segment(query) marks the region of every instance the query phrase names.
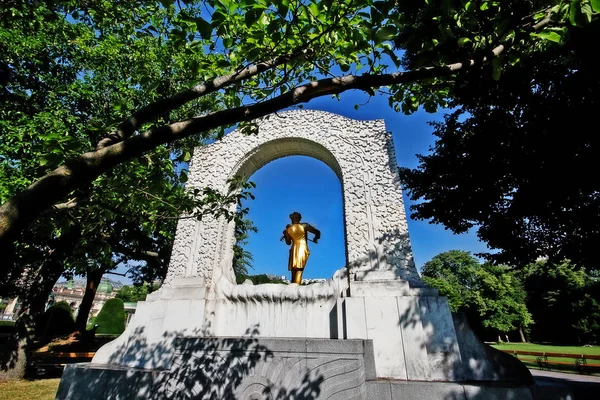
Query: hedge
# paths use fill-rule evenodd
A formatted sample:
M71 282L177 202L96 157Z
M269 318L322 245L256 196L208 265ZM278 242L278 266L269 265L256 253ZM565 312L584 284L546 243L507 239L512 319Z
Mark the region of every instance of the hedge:
M122 300L117 298L113 298L106 301L106 302L97 316L95 320L95 324L98 325L97 334L121 334L125 328L125 315L124 304Z

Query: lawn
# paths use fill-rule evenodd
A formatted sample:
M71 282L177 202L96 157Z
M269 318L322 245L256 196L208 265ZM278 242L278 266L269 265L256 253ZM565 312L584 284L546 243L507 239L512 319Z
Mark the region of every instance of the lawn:
M511 350L537 352L554 353L581 355L600 355L600 346L589 347L577 346L560 346L542 345L526 343L507 343L505 344L495 345L491 346L500 350ZM575 364L576 358L566 358L548 357L548 361L567 362L572 365L551 365L550 368L568 372L572 372L577 371ZM519 358L527 367L539 369L539 365L533 356L519 356ZM587 372L593 372L595 375L598 371L598 368L594 368L591 370L587 369ZM595 364L599 363L599 360L593 360L589 362Z
M14 381L0 382L0 400L54 400L60 379L43 379L41 380L26 380Z
M522 351L543 352L556 353L577 354L596 355L600 355L600 346L589 347L577 346L558 346L542 345L527 343L507 343L505 344L495 345L491 346L501 350L513 350Z

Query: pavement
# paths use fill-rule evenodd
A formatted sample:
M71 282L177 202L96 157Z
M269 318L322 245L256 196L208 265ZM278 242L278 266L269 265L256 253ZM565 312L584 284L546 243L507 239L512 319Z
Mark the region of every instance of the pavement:
M530 369L536 383L541 386L550 385L559 385L568 387L573 395L575 400L600 400L600 376L572 374L551 371Z

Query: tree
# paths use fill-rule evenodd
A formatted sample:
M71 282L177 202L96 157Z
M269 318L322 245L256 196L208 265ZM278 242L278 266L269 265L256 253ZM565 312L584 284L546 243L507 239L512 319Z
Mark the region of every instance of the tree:
M95 320L95 323L98 327L95 333L104 334L110 334L117 335L122 333L125 328L125 314L123 301L117 298L113 298L106 301Z
M115 297L120 299L124 302L132 302L145 301L146 297L149 293L153 291L153 287L147 284L141 285L133 285L135 286L124 285L119 291Z
M8 199L0 209L0 243L6 247L25 226L54 204L95 181L99 176L121 164L174 141L207 132L223 133L226 127L239 123L249 133L256 130L256 126L245 122L324 95L335 95L354 88L372 94L374 89L390 85L392 104L410 104L413 110L421 97L408 93L418 87L432 98L423 103L429 111L439 104L445 104L448 91L428 86L432 80L454 81L460 72L496 59L513 41L517 52L529 52L542 42L555 39L556 33L543 29L568 19L569 6L549 9L548 15L537 13L522 15L512 32L500 29L489 44L487 57L481 57L482 47L473 47L469 61L404 72L387 73L384 55L394 62L398 60L388 41L414 22L401 13L392 13L395 2L346 1L342 2L299 2L279 1L272 5L257 0L239 3L229 1L207 2L208 7L192 2L184 5L165 0L160 3L113 2L83 3L58 1L50 6L14 3L4 11L12 15L4 21L34 21L34 27L43 26L47 19L58 20L69 34L62 36L76 54L84 41L77 29L89 28L85 38L92 38L102 44L113 38L127 38L136 44L154 40L167 44L184 44L186 57L178 58L195 80L205 82L170 96L157 90L171 85L170 77L157 77L148 84L140 79L123 78L108 94L145 88L150 100L147 106L129 103L113 105L119 110L137 110L117 125L113 119L95 119L96 132L108 132L91 151L89 145L79 147L88 151L79 156L71 155L68 162L57 168L37 166L39 179ZM8 58L3 61L8 76L26 59L20 53L15 59ZM351 64L366 74L319 78L333 75L332 68L337 65L343 73L349 71ZM191 104L199 106L205 114L185 119L181 110ZM588 4L574 2L573 12L596 18ZM70 65L51 52L45 56L56 66ZM485 2L492 12L501 7L499 3ZM120 58L120 65L132 66L132 60ZM496 27L501 21L489 17L489 25ZM178 117L178 123L163 119L165 115ZM76 70L74 76L87 75L87 70ZM75 120L76 128L91 128L90 124L81 126ZM495 62L495 77L502 66ZM465 12L471 13L473 6L470 2ZM20 96L27 97L30 92L24 91ZM84 103L87 97L76 96ZM581 24L581 17L572 21Z
M468 252L456 250L451 250L437 255L425 264L422 269L423 280L428 284L438 289L440 295L447 296L451 312L465 312L471 321L476 323L474 327L480 334L485 334L479 327L505 334L518 329L524 342L524 336L521 330L526 330L533 322L525 304L526 295L520 283L509 271L506 267L497 266L487 263L481 264Z
M583 269L566 260L556 265L551 265L545 260L540 260L526 266L519 274L527 293L527 307L531 312L535 321L531 333L533 340L544 342L551 342L561 344L580 344L597 343L600 339L600 283L596 277L592 276Z
M530 46L532 51L508 52L488 65L472 69L445 86L453 94L448 105L454 109L442 122L432 124L437 141L429 154L420 156L420 165L415 169L400 169L404 185L417 205L412 206L412 218L431 220L459 234L475 228L479 238L498 251L486 256L499 263L522 266L544 256L556 265L566 258L593 270L600 264L595 244L600 240L599 196L600 178L587 172L595 169L600 140L591 127L595 125L594 115L600 104L597 95L600 85L594 58L600 26L595 17L600 10L597 2L572 2L569 17L571 26L560 25L532 35L547 37L547 45L529 42L528 38L514 29L514 20L537 10L538 2L503 2L496 19L504 21L496 25L493 18L483 18L484 14L497 13L489 8L490 2L468 3L478 17L469 19L470 11L463 11L455 22L450 15L442 16L442 20L429 18L437 13L434 2L417 16L416 6L406 1L400 5L410 8L417 22L413 28L402 32L398 43L406 48L405 65L411 67L464 55L491 40L498 29L511 31L519 46ZM447 24L453 34L442 38L435 29L438 22ZM425 42L428 51L418 51L419 43ZM548 17L553 18L555 8L548 8ZM564 46L554 45L563 40ZM564 3L559 9L570 7Z
M236 281L243 282L248 275L248 268L253 268L252 261L253 263L253 257L251 253L243 247L247 245L250 232L258 232L257 228L252 221L246 218L239 219L235 226L234 234L236 241L233 248L233 269L236 277Z

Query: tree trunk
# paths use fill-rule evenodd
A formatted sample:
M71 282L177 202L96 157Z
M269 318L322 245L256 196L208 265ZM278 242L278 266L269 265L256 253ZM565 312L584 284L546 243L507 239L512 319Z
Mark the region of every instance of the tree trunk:
M521 341L522 343L526 343L527 341L522 328L519 328L519 332Z
M35 323L38 318L45 310L45 306L52 289L63 272L62 264L60 268L48 268L48 263L38 270L34 277L35 283L28 288L28 294L21 298L22 302L13 333L9 338L1 353L0 379L21 379L25 376L27 362L33 350L32 347L35 336ZM54 267L58 265L52 265Z
M100 282L105 272L103 268L88 271L86 279L87 279L86 287L84 295L79 307L75 323L75 329L82 334L86 332L88 318L93 305L93 302Z
M76 226L70 231L65 233L57 239L56 244L50 252L46 261L35 270L29 269L23 281L21 305L13 332L0 352L0 379L22 379L25 374L27 362L31 354L35 336L35 321L45 310L45 306L54 286L64 271L63 259L70 253L77 244L80 236L80 227Z

